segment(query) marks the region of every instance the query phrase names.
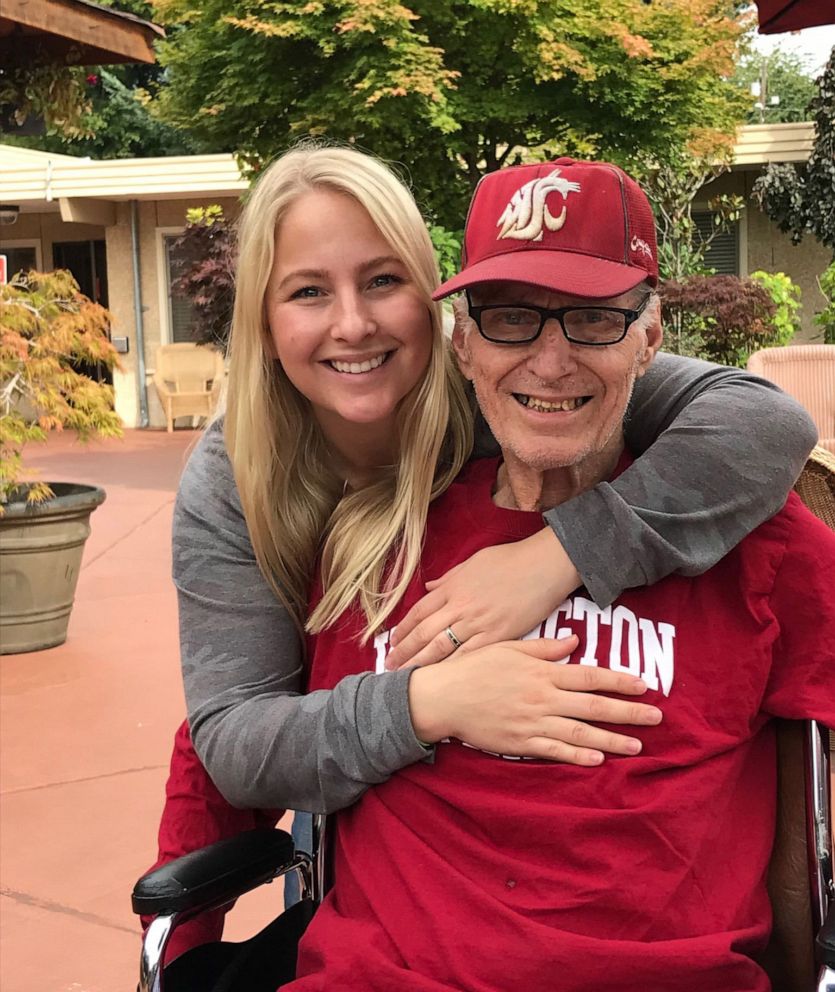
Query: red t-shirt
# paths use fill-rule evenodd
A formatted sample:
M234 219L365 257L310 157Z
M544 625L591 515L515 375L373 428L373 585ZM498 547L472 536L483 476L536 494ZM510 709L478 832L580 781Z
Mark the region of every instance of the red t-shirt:
M603 611L580 590L529 636L554 636L563 629L577 633L581 643L568 662L598 665L642 675L651 687L643 699L663 708L663 723L640 731L645 746L639 757L609 757L599 768L503 759L451 741L438 746L434 764L413 764L336 816L333 831L336 881L301 944L299 979L286 988L299 992L337 989L494 992L518 988L530 992L766 992L766 974L751 960L766 944L771 917L764 881L773 838L776 785L772 717L813 718L835 726L835 536L791 495L786 507L702 577L670 577L654 586L629 591ZM392 627L421 596L426 580L437 577L481 548L529 536L543 526L540 515L496 507L490 497L498 462L475 461L430 510L422 567L391 621ZM359 650L362 617L355 610L312 641L311 689L331 687L347 674L380 667L388 635Z

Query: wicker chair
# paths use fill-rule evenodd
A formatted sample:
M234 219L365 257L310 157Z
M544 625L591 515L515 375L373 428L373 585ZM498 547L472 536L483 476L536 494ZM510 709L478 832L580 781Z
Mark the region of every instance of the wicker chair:
M796 345L763 349L752 354L747 363L748 371L767 379L779 386L802 404L814 421L819 433L819 445L835 455L835 345Z
M189 343L176 343L159 347L156 354L156 365L153 381L166 417L168 433L173 431L175 418L182 416L210 417L215 409L224 375L223 356L212 348Z

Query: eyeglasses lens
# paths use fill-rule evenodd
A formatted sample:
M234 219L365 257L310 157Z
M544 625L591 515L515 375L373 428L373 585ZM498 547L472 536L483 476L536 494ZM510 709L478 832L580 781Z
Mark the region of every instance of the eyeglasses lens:
M600 308L589 308L581 310L571 310L565 314L563 320L565 329L570 338L580 341L595 344L601 344L615 341L623 336L625 325L625 315L616 311Z
M568 336L576 341L597 344L617 341L623 336L625 328L625 318L623 314L602 308L588 308L567 311L563 317L563 325ZM522 342L532 340L538 334L542 318L538 311L520 307L497 307L484 310L481 315L481 330L491 340L505 342Z

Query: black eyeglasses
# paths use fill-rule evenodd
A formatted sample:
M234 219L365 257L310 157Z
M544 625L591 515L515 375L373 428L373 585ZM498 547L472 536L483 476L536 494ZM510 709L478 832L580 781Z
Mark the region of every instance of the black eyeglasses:
M547 320L554 319L558 321L565 337L569 342L591 346L604 346L621 342L632 324L639 318L646 308L653 294L648 294L636 309L590 306L577 306L549 309L531 305L497 304L474 306L467 290L468 312L484 338L497 344L520 344L534 342L540 335Z

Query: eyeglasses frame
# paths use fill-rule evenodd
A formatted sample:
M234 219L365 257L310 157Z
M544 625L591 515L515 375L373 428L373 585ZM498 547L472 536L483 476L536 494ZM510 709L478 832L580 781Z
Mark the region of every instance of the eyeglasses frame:
M621 342L625 337L631 325L642 315L654 294L650 291L636 309L588 305L549 309L526 303L492 304L477 306L472 305L469 288L465 291L468 307L468 314L475 323L481 336L491 343L502 345L512 345L529 344L539 339L547 321L551 319L557 320L565 338L571 343L589 347L604 347ZM566 329L564 322L564 315L572 311L598 309L622 314L625 319L623 333L615 340L603 342L591 342L579 340L571 336ZM481 318L483 311L509 308L527 309L540 314L540 327L532 337L519 340L502 340L490 337L482 330Z

